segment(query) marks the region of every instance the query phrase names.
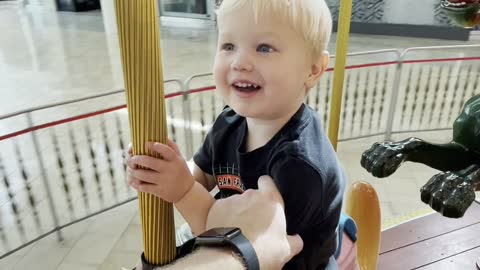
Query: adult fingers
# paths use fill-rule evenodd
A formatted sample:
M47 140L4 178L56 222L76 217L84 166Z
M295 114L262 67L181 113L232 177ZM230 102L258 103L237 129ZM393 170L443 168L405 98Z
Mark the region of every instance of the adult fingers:
M290 250L290 259L302 251L304 243L302 239L298 234L293 236L287 235L287 240L289 244Z
M258 185L258 189L261 193L266 194L267 194L273 198L278 202L282 204L282 207L284 204L283 199L276 185L273 180L270 176L264 175L259 178Z

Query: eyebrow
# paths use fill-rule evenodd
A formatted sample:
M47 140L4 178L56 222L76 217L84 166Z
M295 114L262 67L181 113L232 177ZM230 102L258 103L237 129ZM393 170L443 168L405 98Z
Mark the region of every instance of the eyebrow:
M273 32L262 32L258 33L258 35L262 35L263 37L263 35L276 38L280 37L278 36L279 35Z
M273 32L259 32L261 33L256 33L254 34L258 37L263 37L272 38L276 40L280 39L279 35ZM225 39L226 37L227 39L233 37L231 36L235 36L234 34L227 32L222 32L217 34L219 39L221 38Z

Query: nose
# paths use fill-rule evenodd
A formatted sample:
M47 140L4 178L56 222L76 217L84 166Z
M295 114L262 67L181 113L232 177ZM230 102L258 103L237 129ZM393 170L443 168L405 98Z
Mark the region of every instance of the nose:
M253 64L251 58L246 52L238 51L235 55L231 65L232 69L236 71L245 72L249 72L253 70Z

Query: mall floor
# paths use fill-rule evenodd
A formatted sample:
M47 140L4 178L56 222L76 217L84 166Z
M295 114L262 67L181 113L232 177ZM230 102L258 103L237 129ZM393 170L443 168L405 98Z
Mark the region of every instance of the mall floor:
M12 1L1 1L0 9L0 116L23 109L110 91L123 88L123 82L117 36L106 33L101 12L75 13L47 11L36 6L25 7ZM55 233L1 260L0 269L7 270L19 269L60 270L129 269L136 264L142 251L141 228L138 212L138 202L134 201L66 228L62 232L65 239L58 243ZM339 144L339 157L349 176L349 181L364 180L374 183L381 203L383 229L412 217L416 217L431 211L419 201L418 189L436 172L421 165L407 164L401 168L395 176L385 180L372 179L359 165L359 154L382 136L346 142ZM162 18L161 27L162 49L165 79L185 79L192 75L211 71L216 43L216 32L214 23ZM351 34L349 52L420 46L474 44L467 42L384 36L374 36ZM450 131L416 134L424 138L440 142L450 137ZM57 117L64 117L79 113L81 111L63 111ZM329 52L335 53L335 34L329 46ZM4 131L10 127L0 125L0 130ZM401 134L393 138L403 138L408 134ZM123 102L121 98L110 102Z

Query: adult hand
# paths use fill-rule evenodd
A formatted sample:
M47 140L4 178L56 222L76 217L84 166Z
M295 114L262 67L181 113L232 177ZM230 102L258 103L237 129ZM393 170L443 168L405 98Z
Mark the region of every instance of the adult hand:
M272 179L268 176L261 176L258 182L258 190L249 189L240 195L235 195L228 198L216 201L210 210L207 220L207 229L218 227L239 227L242 231L246 238L250 240L257 254L260 264L260 269L264 270L277 269L281 269L289 260L303 249L303 242L299 235L291 236L287 235L286 230L286 218L284 212L284 204L281 196Z

